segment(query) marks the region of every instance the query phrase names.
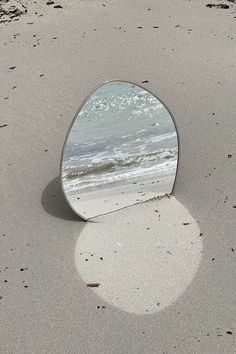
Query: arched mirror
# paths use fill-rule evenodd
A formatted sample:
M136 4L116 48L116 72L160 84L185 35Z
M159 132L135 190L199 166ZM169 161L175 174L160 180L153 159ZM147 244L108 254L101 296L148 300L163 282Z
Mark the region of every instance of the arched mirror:
M96 88L87 99L76 115L68 132L62 153L61 166L61 179L63 191L68 202L72 209L85 220L130 206L134 204L141 203L164 194L171 194L173 187L177 168L178 154L178 141L176 129L170 113L160 100L142 87L128 82L118 81L111 81Z

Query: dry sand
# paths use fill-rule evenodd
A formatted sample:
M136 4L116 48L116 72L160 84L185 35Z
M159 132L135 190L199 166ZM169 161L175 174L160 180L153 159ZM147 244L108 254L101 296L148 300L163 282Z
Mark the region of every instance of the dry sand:
M0 127L1 151L1 218L0 249L1 269L0 313L1 319L0 352L6 354L78 353L85 354L137 354L168 353L235 354L235 302L236 208L235 172L236 168L236 98L235 81L236 33L235 29L236 3L223 1L230 9L206 8L207 1L163 0L147 0L61 1L62 8L53 8L60 2L50 5L37 1L27 1L27 12L16 21L0 23L0 96L1 104ZM202 259L194 256L190 271L186 262L186 278L191 282L181 288L183 274L167 272L166 281L171 287L173 273L180 292L168 292L167 306L148 316L132 311L127 306L119 307L112 296L106 298L88 288L76 269L74 258L76 245L87 228L86 223L79 222L63 201L57 179L61 149L68 129L75 112L82 101L95 86L111 79L129 80L145 86L165 102L174 115L180 137L180 163L174 192L178 201L190 211L202 234ZM136 220L143 220L143 204L135 210ZM123 211L109 216L115 218L117 225L122 222ZM155 272L150 271L148 283L156 285ZM164 253L162 265L168 265L172 255ZM126 277L118 290L125 293ZM146 238L148 251L153 244ZM123 269L124 277L133 275ZM147 290L147 301L153 293L153 286L149 295ZM141 236L141 229L136 228L137 236ZM159 227L153 221L149 227ZM110 249L104 243L104 253ZM184 255L190 260L191 253ZM112 269L108 261L107 269Z
M75 256L75 261L79 274L86 284L100 284L94 288L95 293L106 303L128 313L142 315L151 315L162 310L174 302L188 287L196 273L202 258L202 239L198 225L191 215L175 197L171 196L130 207L112 214L99 217L88 223L81 233L76 245Z

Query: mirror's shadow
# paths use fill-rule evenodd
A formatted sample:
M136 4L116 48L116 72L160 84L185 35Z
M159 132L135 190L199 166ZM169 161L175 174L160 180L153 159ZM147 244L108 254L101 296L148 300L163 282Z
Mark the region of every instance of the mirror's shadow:
M65 142L61 162L61 179L65 197L73 210L85 219L115 211L134 204L140 203L158 196L171 193L175 179L178 156L178 142L176 129L170 113L160 100L149 92L141 87L131 83L121 81L107 82L93 91L75 117Z
M84 221L84 220L80 218L77 214L73 212L66 201L65 202L64 196L61 189L60 179L61 178L57 177L55 178L49 182L43 191L41 198L41 204L44 210L51 215L58 218L66 220L75 221Z

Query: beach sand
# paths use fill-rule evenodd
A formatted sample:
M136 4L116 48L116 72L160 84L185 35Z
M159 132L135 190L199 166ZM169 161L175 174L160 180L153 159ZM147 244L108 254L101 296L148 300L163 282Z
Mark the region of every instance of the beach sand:
M168 177L156 180L151 179L138 182L117 187L112 187L104 189L99 189L90 192L78 193L78 196L73 197L67 196L72 207L82 218L89 219L101 215L113 212L132 205L141 203L150 199L167 194L170 194L173 188L174 177Z
M235 74L236 4L226 1L228 9L206 7L207 1L163 0L86 0L56 1L52 4L29 0L27 4L27 13L0 24L0 100L1 104L0 125L1 152L0 157L1 178L0 253L0 311L1 317L0 352L6 354L78 353L83 354L151 354L158 353L235 354L235 320L236 190L235 185L236 163L236 105ZM99 225L99 218L84 223L70 211L62 196L58 182L60 156L63 144L74 114L84 99L97 85L112 79L126 80L142 85L163 100L173 114L179 134L180 156L174 194L178 202L170 213L177 213L177 222L188 208L199 229L198 244L192 244L195 233L187 233L188 225L179 225L176 240L172 222L168 233L168 221L158 236L158 221L144 203L101 217ZM104 261L106 268L106 290L87 288L87 281L101 281L91 275L105 269L95 267ZM94 267L83 257L83 267L75 263L75 251L80 245L91 256L90 250L99 250ZM118 269L108 241L126 242L129 247L118 259ZM145 289L141 286L142 296L131 303L135 289L127 288L129 280L138 288L136 280L145 284ZM162 246L167 232L171 248L152 249L152 245ZM161 310L156 311L149 300L159 302L156 294L162 296ZM146 302L151 315L146 317L138 308ZM129 233L126 217L134 215ZM136 261L141 274L133 276ZM120 303L116 298L116 289L123 296ZM186 243L190 247L183 253L182 246ZM114 278L115 274L120 275L120 282ZM135 243L135 237L139 242L139 249ZM174 269L175 262L181 267ZM159 206L153 202L154 210ZM148 231L154 232L148 238Z
M98 217L93 219L94 223L89 221L78 239L75 251L75 261L78 272L86 284L93 283L100 285L92 290L107 303L123 311L139 315L151 315L159 312L174 302L189 285L194 277L202 258L202 240L198 224L182 204L177 201L175 197L171 196L140 204L121 210L111 214Z

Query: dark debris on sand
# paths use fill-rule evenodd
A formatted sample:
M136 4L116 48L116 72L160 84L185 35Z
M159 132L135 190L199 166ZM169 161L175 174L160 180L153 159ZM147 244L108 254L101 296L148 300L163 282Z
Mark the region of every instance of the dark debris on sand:
M98 283L91 283L87 284L87 288L88 287L94 288L99 287L100 284Z
M14 0L0 0L0 23L5 23L13 21L18 21L21 16L27 13L26 1L23 1L19 2Z
M218 8L225 9L229 9L229 5L223 4L207 4L206 7L211 8L215 7Z
M6 25L12 22L13 21L19 21L21 16L31 12L31 2L28 0L0 0L0 24L3 23ZM55 4L55 0L44 0L46 1L42 1L47 8L48 6L52 7L56 9L63 9L63 6L59 4ZM35 22L27 22L27 24L32 24ZM38 17L44 16L43 15L43 14L39 14ZM34 14L38 15L38 12L34 12ZM36 3L36 1L33 2Z

